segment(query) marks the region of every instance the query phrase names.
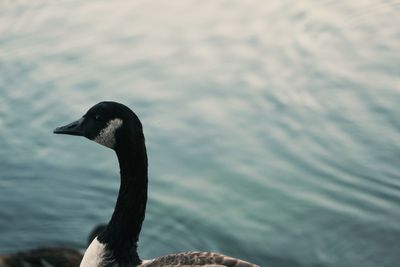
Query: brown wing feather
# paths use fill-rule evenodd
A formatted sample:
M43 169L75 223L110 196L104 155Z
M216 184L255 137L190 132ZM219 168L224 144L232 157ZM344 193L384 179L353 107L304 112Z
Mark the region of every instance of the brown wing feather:
M153 267L176 266L181 266L179 267L188 266L211 266L215 267L219 266L224 267L259 267L257 265L227 256L221 254L209 252L185 252L181 253L166 255L153 260L150 262L143 263L140 267Z

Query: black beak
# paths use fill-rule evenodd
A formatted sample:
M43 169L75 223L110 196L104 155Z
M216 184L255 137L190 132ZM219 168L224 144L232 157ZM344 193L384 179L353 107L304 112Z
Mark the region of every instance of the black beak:
M84 118L82 118L78 120L64 126L58 127L53 131L53 133L58 134L63 134L80 136L84 136L84 132L83 130L82 123L84 120Z

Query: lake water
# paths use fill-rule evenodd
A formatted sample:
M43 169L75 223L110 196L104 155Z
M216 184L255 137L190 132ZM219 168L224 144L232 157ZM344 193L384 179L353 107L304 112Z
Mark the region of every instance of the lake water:
M172 252L192 250L212 250L249 260L262 266L399 266L400 250L400 1L156 1L0 1L0 253L7 253L40 246L65 245L84 249L87 235L96 224L108 221L113 210L119 184L118 164L112 151L85 139L51 134L53 129L80 117L89 107L102 100L119 101L131 107L142 120L147 140L150 167L149 202L139 246L140 256L149 258Z

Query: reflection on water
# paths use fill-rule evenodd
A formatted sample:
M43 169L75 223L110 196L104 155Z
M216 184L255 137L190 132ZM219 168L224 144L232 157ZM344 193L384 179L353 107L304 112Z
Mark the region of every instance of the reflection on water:
M107 221L112 211L118 188L118 167L112 152L86 140L52 135L52 128L78 117L96 102L106 99L123 102L134 109L144 124L150 160L150 181L149 204L140 244L140 253L145 258L184 250L213 250L250 260L264 266L397 266L399 261L400 215L400 149L399 92L400 56L399 4L394 1L303 1L299 3L284 1L269 3L262 1L182 1L171 3L160 1L122 1L50 2L44 1L4 2L0 4L0 188L0 252L5 253L38 246L64 244L83 248L88 231L98 223Z

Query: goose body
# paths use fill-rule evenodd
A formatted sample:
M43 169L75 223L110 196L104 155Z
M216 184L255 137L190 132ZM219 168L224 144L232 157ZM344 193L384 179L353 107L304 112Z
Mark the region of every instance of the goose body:
M23 251L7 255L0 256L0 267L79 267L83 256L81 251L74 249L66 247L43 247L39 248ZM104 230L105 226L103 225L97 225L88 236L88 244L90 245L93 239L97 237L98 234Z
M53 133L83 136L114 150L118 159L120 170L120 187L114 211L110 221L104 230L91 243L85 253L80 266L85 267L130 267L197 266L226 266L256 267L256 265L220 254L208 252L187 252L167 255L151 260L141 260L137 252L137 244L145 214L147 200L148 168L147 155L144 136L141 122L134 112L124 105L114 102L100 102L88 110L82 118L69 124L55 129Z
M50 248L41 248L35 249L19 252L13 254L0 257L0 267L78 267L82 259L82 254L77 250L69 248L55 247Z

